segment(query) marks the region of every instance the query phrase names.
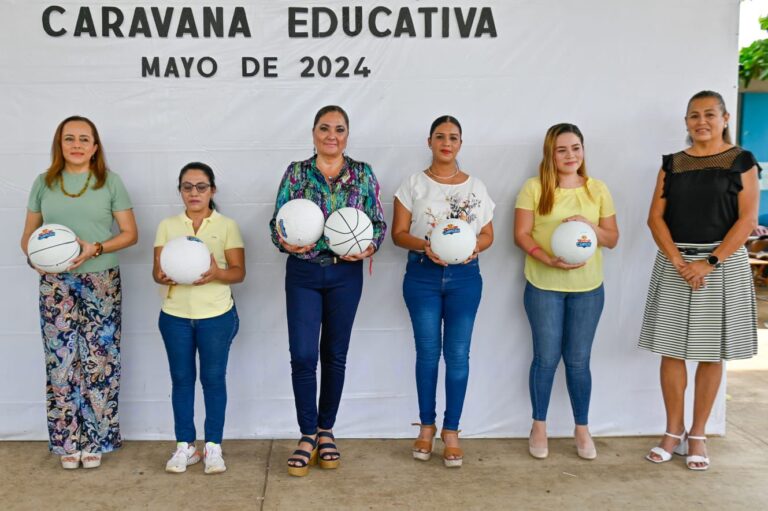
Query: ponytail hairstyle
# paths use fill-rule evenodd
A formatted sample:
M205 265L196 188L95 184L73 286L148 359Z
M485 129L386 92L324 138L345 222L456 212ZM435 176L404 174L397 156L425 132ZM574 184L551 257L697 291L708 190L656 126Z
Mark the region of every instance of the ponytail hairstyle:
M721 94L717 92L709 90L703 90L693 95L688 102L686 110L686 119L692 103L696 100L706 98L714 98L718 101L722 116L728 114L724 100ZM729 144L733 144L728 123L726 125L723 131L722 136L723 141ZM689 134L687 137L687 143L692 146L693 140Z
M179 174L177 188L181 193L181 188L183 177L188 170L199 170L205 173L211 187L211 190L216 190L214 170L208 165L201 162L191 162L183 166ZM219 210L211 197L208 207L212 210Z
M106 180L108 169L105 160L103 146L97 129L94 123L89 119L82 116L74 115L67 118L60 122L56 129L51 148L51 164L46 172L45 178L45 182L48 188L52 188L55 183L62 179L62 173L65 167L65 163L62 146L63 129L67 123L77 121L83 122L89 125L92 131L93 142L96 146L96 151L91 159L89 167L96 180L92 188L95 190L104 186Z
M554 205L555 190L559 185L559 179L556 165L555 164L555 154L557 138L561 135L567 133L572 133L578 137L583 147L584 145L584 138L582 133L576 125L568 123L561 123L552 126L548 129L544 139L543 150L543 157L539 167L539 175L542 189L542 193L538 206L538 213L543 216L550 214ZM587 174L585 158L576 173L585 179L584 187L589 198L593 199L587 185Z

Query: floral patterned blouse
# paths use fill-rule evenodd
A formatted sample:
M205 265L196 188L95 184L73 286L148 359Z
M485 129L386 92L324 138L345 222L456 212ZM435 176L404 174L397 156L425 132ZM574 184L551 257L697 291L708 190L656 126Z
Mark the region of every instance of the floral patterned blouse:
M373 227L373 245L377 251L386 235L386 226L383 209L380 199L380 186L369 164L344 156L344 165L338 175L328 182L316 166L316 156L307 160L291 163L286 170L280 183L270 227L272 241L281 251L285 252L279 242L276 226L276 217L279 210L285 203L293 199L301 198L310 200L318 205L326 218L336 210L345 207L352 207L363 211L371 220ZM303 254L290 254L301 259L312 259L323 253L330 253L325 238L321 237L313 250Z

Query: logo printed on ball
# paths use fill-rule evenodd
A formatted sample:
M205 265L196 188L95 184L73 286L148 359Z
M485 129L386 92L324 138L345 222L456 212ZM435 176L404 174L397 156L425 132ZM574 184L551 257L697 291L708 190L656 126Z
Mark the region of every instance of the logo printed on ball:
M582 234L579 240L577 240L576 245L577 246L581 248L588 248L592 246L592 242L590 238L585 234Z
M452 223L450 223L444 227L442 234L445 235L451 235L461 233L461 231L460 227Z
M39 241L56 235L55 231L48 229L43 229L39 234L37 238Z
M286 238L287 234L283 219L279 219L278 224L278 229L281 236L281 237Z

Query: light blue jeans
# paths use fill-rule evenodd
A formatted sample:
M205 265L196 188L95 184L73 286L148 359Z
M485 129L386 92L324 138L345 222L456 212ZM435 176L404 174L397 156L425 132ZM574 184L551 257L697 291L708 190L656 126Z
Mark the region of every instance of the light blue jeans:
M529 376L529 387L534 420L545 421L549 404L554 376L561 357L565 365L567 386L576 425L587 425L591 390L590 360L592 343L604 303L604 290L602 285L596 289L584 292L560 292L539 289L528 282L524 294L524 305L531 326L534 354Z

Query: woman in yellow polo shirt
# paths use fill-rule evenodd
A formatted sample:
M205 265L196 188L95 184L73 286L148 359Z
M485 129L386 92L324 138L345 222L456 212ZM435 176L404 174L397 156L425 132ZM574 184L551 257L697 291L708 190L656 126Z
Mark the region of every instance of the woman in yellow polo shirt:
M239 320L229 284L243 282L245 275L245 263L244 246L238 226L233 220L218 213L213 200L216 189L214 171L204 163L194 162L183 166L177 183L186 209L183 213L163 220L158 227L155 241L153 275L155 282L169 286L159 319L159 326L167 352L172 380L172 398L177 446L176 450L166 465L166 471L176 473L184 472L188 466L200 461L200 454L194 445L196 434L194 423L194 396L196 377L196 351L200 357L200 378L203 389L206 413L204 461L206 475L226 471L221 448L227 396L226 389L226 370L230 345L239 328ZM195 236L204 242L211 253L211 267L191 285L178 285L165 275L160 266L160 255L166 242L181 236Z
M577 126L565 123L552 126L546 134L538 176L527 180L517 198L515 213L515 242L527 255L525 263L526 284L524 302L532 333L534 354L529 376L529 386L533 412L533 423L529 440L529 453L536 458L546 458L548 454L546 426L546 417L555 372L562 357L565 364L567 386L574 414L577 454L584 459L595 459L597 453L588 428L588 414L591 389L591 376L589 366L592 343L604 302L601 247L614 248L619 236L611 194L603 182L587 176L584 160L583 135ZM586 263L569 264L552 254L550 240L552 233L561 222L576 220L590 224L597 235L598 249Z

